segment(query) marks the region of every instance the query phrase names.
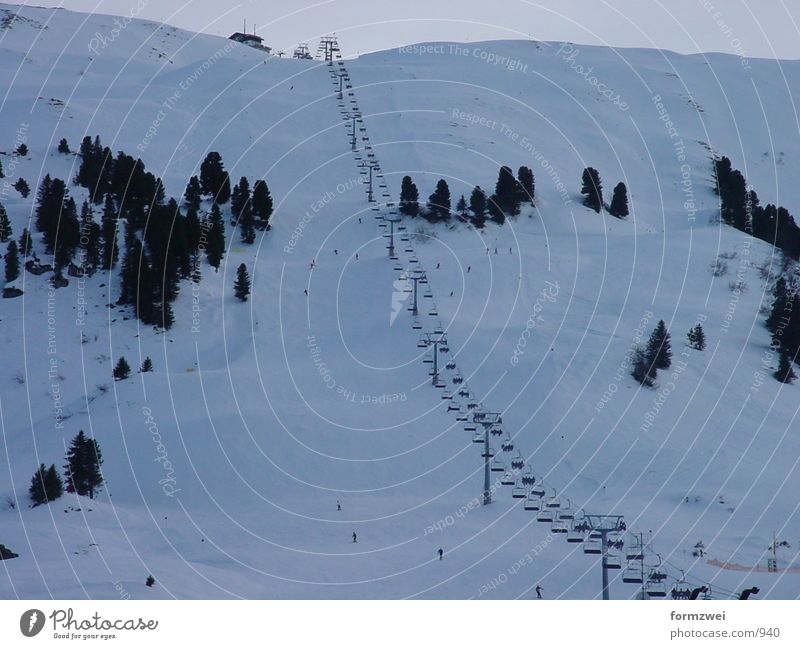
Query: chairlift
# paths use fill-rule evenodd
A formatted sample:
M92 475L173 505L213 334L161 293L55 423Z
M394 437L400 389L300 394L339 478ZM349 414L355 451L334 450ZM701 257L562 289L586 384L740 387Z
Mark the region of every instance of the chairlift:
M462 408L459 409L459 413L456 417L456 421L467 421L468 417L466 413Z
M467 423L464 428L465 432L474 432L477 430L477 426L473 423Z
M421 330L422 328L422 324L417 320L415 320L412 326L412 329L417 330Z
M469 402L467 406L469 408L467 409L473 410L477 408L478 408L479 404L476 402Z
M639 538L635 538L631 544L626 551L626 559L630 561L640 561L644 559L644 549L641 542Z
M506 468L504 462L498 458L494 458L491 463L490 470L493 472L505 472Z
M541 507L541 502L539 498L532 497L529 493L524 505L524 509L528 511L540 511Z
M426 363L433 363L433 354L429 352L423 355L423 362Z
M665 598L667 593L666 586L663 582L654 580L648 579L645 584L644 589L648 596L656 598Z
M537 515L537 522L541 522L552 523L554 519L553 512L546 509L541 509Z
M453 377L452 382L457 385L459 385L463 383L463 378L464 377L459 374L457 374L457 375ZM450 369L455 369L455 363L453 363L453 368Z
M491 434L494 436L501 436L503 433L502 429L498 426L492 426L490 430Z
M588 538L584 541L583 550L584 554L598 555L602 554L602 542L600 539Z
M481 444L485 443L485 440L482 434L478 433L475 433L472 439L473 443L477 443Z
M432 299L433 297L433 293L428 290L426 290L423 295L425 299Z
M581 532L575 529L574 525L568 533L567 538L567 542L575 544L584 542L584 534Z
M532 494L538 497L543 498L546 494L546 490L540 481L538 484L534 484L530 490Z
M464 388L463 388L459 390L458 394L462 397L469 397L470 393L468 389Z
M453 396L453 394L446 390L442 393L442 399L445 400L452 400Z
M557 519L551 524L551 532L558 534L568 534L569 530L565 522Z
M481 455L482 457L487 458L492 458L496 455L495 454L494 450L490 447L489 447L488 451L484 450Z
M574 510L571 502L568 498L566 507L561 508L558 514L558 520L570 520L574 519Z
M448 353L449 351L449 346L447 342L440 344L440 351L444 353Z
M504 453L505 452L510 452L514 450L514 445L510 438L507 438L507 439L503 441L501 447ZM512 466L513 468L513 464L512 462Z
M635 584L643 584L641 569L639 566L632 566L629 564L623 571L622 575L622 579L624 583Z
M440 324L434 328L434 335L442 335L444 332Z
M457 404L451 401L448 405L447 411L449 412L460 411L460 406Z
M622 560L621 556L615 553L608 553L606 557L606 567L610 569L621 569L622 565Z
M517 483L517 484L512 491L512 498L517 499L522 499L527 498L527 491L525 487L521 486L521 483Z
M509 472L506 472L500 481L500 484L504 486L514 486L516 483L514 476Z
M555 490L553 492L553 496L547 499L545 503L546 507L552 509L557 509L561 508L561 501L557 496Z
M456 367L456 365L454 361L448 361L446 365L446 369L450 370L454 370ZM455 382L457 381L453 380L454 383L457 383Z

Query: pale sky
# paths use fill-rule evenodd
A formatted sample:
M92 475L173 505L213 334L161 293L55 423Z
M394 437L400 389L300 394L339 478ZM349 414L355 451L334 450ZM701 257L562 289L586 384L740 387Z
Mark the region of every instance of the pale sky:
M187 29L225 36L241 29L245 18L250 32L253 24L269 46L290 51L298 42L313 41L321 35L336 32L345 55L390 48L419 41L467 41L522 38L629 47L657 47L686 53L727 52L749 57L800 59L800 0L250 0L227 2L216 0L73 0L54 1L40 0L32 4L63 7L80 11L134 16L165 22Z

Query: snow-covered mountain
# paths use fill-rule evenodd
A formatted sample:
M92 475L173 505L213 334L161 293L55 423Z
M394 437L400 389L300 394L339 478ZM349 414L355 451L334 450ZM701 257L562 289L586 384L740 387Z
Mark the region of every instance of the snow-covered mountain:
M178 197L209 151L219 151L232 178L267 179L276 204L273 227L249 247L228 224L228 251L218 274L204 263L201 284L183 283L175 307L176 325L166 333L143 326L118 306L118 273L96 275L53 291L44 276L21 275L22 297L0 300L0 411L3 439L0 479L0 542L20 557L1 562L0 597L481 598L531 597L537 582L548 598L599 598L600 560L551 530L500 485L490 507L478 505L484 480L481 449L429 378L419 335L441 325L449 344L442 376L458 399L457 372L483 410L500 412L515 451L501 454L502 435L491 442L506 464L519 452L564 507L625 516L629 548L636 532L652 533L652 566L660 559L667 587L710 584L715 598L758 585L761 597L794 598L800 589L796 387L775 382L763 312L783 261L771 247L719 223L710 156L725 153L766 202L800 206L797 100L800 64L539 42L432 43L336 62L282 59L228 40L143 21L0 4L0 157L6 176L2 197L16 235L32 225L36 188L45 174L70 180L81 160L55 151L61 137L75 149L86 134L138 158ZM536 204L501 226L431 225L421 219L404 219L408 241L397 239L398 263L388 260L382 218L395 210L402 176L411 175L424 198L445 177L455 200L476 185L492 190L500 165L530 166L536 177ZM39 462L61 465L68 441L82 428L103 446L105 487L95 501L68 495L47 506L28 508L27 487ZM628 374L628 354L663 318L672 333L674 360L652 390L640 388ZM631 215L624 221L583 208L579 192L582 169L597 167L608 195L619 180L630 190ZM418 265L426 269L430 284L420 287L420 330L414 329L404 272ZM135 368L149 355L156 371L115 383L111 366L123 354ZM253 274L253 294L246 304L236 301L231 287L240 262ZM703 352L684 347L685 332L701 321L709 343ZM632 599L640 591L614 570L611 597ZM774 538L789 541L778 553L780 573L764 571ZM365 163L374 163L376 203L367 202ZM20 176L34 189L26 199L9 186ZM347 114L361 113L354 153ZM341 102L335 74L349 74ZM30 150L24 158L11 153L23 139ZM728 274L709 270L721 256ZM760 568L732 571L719 562ZM79 202L86 190L69 186Z

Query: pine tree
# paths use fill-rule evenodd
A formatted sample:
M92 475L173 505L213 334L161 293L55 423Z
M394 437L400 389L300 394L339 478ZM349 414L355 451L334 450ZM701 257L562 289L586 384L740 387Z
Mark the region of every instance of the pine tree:
M20 194L23 198L27 198L30 193L30 188L28 184L24 179L20 177L14 184L13 186Z
M105 199L101 222L102 266L103 270L110 270L114 268L118 262L119 252L117 242L117 234L118 216L115 207L113 198L111 194L107 192Z
M86 201L84 201L81 212L80 239L80 243L85 255L85 264L92 269L96 268L100 262L100 247L101 233L100 226L94 221L93 212L90 204Z
M20 271L20 264L17 243L13 240L11 240L8 245L7 252L5 256L5 280L7 283L15 280L19 277Z
M520 198L522 190L510 167L502 166L499 173L494 193L489 201L489 210L493 220L502 224L507 216L514 216L520 213Z
M449 188L447 183L444 179L440 179L437 183L435 191L429 197L427 206L428 212L428 218L432 221L445 220L450 217L451 203L451 197Z
M72 441L66 457L67 463L64 467L67 481L67 491L81 495L87 495L93 499L97 489L104 483L100 467L103 461L99 445L95 439L86 437L82 429Z
M231 193L230 182L227 172L225 170L220 154L212 151L208 153L201 166L200 175L200 185L203 193L211 197L216 203L223 204L227 203L230 198Z
M479 228L483 228L486 220L487 201L485 193L479 186L475 186L470 197L470 210L473 216L472 220L474 225Z
M12 230L9 218L5 207L0 202L0 242L4 243L7 242L12 235Z
M199 210L202 199L202 193L200 183L198 177L196 175L192 176L187 184L184 194L184 199L187 210L195 209L195 211Z
M252 199L252 206L253 214L256 220L256 227L261 231L270 229L270 222L273 212L273 200L267 184L265 180L259 179L254 183Z
M45 478L47 470L44 464L40 464L40 466L32 477L28 493L34 507L44 504L48 502L45 486Z
M631 367L631 374L637 382L646 387L651 387L654 385L657 373L655 366L648 360L647 353L641 348L637 346L633 351Z
M58 236L54 242L54 263L56 274L60 274L65 267L70 263L80 242L80 223L78 218L76 205L74 199L68 197L62 209L56 232L52 234Z
M28 155L29 151L27 146L24 142L19 144L15 152L18 156L25 157Z
M698 324L688 331L687 336L688 345L695 350L702 351L705 349L706 344L704 332L701 325Z
M779 381L786 384L791 384L797 378L792 366L792 360L789 354L786 350L782 350L780 356L778 369L773 376Z
M468 217L468 208L466 200L462 193L457 203L456 210L459 216L462 220L466 220Z
M650 337L647 348L646 357L648 362L656 369L668 369L671 364L671 346L670 335L667 330L664 321L660 320Z
M59 142L57 151L62 154L68 154L70 153L70 149L67 141L64 137Z
M410 216L416 216L419 212L419 193L417 187L413 182L410 176L404 176L401 183L401 187L399 209L400 213Z
M521 166L518 171L517 175L520 191L519 202L527 202L534 205L535 199L535 181L533 173L527 166Z
M781 326L781 323L788 314L789 310L788 304L790 297L788 286L786 281L783 277L779 277L773 289L773 301L771 311L766 323L767 328L774 336Z
M59 498L63 495L64 488L61 476L53 463L44 475L44 481L45 491L48 501L53 501Z
M32 240L29 232L27 228L24 228L22 233L19 239L19 251L24 258L31 255L32 249Z
M113 376L116 381L127 379L130 375L131 370L129 365L124 357L125 356L121 356L118 361L113 371Z
M145 585L148 587L153 587L155 583L155 578L151 575L149 575L146 580Z
M251 285L249 275L245 264L243 263L239 265L237 272L237 277L234 283L235 295L236 298L243 302L247 300L250 293L250 287Z
M139 372L145 373L153 371L153 365L152 361L149 356L144 359Z
M214 268L218 268L224 255L225 251L224 221L219 208L215 202L212 206L206 246L206 251L208 263Z
M584 202L585 205L599 213L603 206L602 186L599 174L595 168L588 167L584 169L582 177L582 185L581 194L585 195Z
M249 180L244 176L242 176L239 183L234 188L231 197L231 206L232 224L236 225L238 221L242 218L242 212L246 204L249 205L251 196L250 195Z
M622 181L616 185L614 189L611 203L609 207L609 213L613 216L620 218L628 217L629 211L626 185Z

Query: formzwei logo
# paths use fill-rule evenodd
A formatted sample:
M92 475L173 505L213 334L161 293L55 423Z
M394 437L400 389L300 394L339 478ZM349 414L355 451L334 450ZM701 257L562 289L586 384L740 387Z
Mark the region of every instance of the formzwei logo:
M30 609L22 614L20 621L20 630L23 635L27 637L33 637L40 633L44 626L45 622L45 616L43 612L37 609Z

